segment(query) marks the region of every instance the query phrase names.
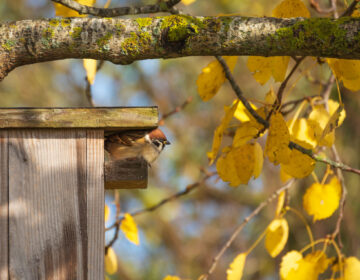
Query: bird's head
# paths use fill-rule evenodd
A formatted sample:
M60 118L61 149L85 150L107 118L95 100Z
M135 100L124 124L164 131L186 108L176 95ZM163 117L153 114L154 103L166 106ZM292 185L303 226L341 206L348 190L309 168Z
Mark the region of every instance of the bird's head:
M157 150L161 151L164 149L165 145L170 145L170 143L167 139L164 133L158 128L151 131L147 134L146 133L145 139L147 142L153 145L154 145Z

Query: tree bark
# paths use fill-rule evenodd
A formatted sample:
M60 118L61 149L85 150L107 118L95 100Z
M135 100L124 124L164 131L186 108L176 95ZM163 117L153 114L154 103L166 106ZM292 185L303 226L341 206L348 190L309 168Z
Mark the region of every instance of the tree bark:
M161 17L128 19L99 18L60 18L36 20L26 20L0 24L0 81L12 70L20 65L70 58L89 58L110 61L116 64L129 64L136 60L193 56L235 55L240 56L246 55L267 56L304 56L331 57L353 59L360 59L360 18L352 18L346 17L335 20L324 18L294 18L290 19L268 18L228 17L196 17L181 15L174 15Z

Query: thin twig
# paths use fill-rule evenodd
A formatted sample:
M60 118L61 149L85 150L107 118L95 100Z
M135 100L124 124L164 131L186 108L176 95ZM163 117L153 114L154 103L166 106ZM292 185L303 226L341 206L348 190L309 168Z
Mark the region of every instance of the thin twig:
M95 105L93 101L91 89L91 85L86 76L85 78L86 82L85 93L86 98L88 102L91 107L95 107Z
M131 216L137 216L146 213L151 212L156 210L162 206L187 194L189 193L198 187L202 185L210 178L217 174L216 172L209 172L199 181L189 185L183 190L172 195L160 201L154 205L150 207L144 208L130 213ZM115 232L113 237L105 247L105 254L106 254L108 250L114 243L117 240L119 232L120 225L123 219L123 217L118 217L114 224L107 228L106 229L105 231L112 230L110 229L115 228Z
M294 100L290 101L289 101L285 103L281 106L281 113L284 115L286 115L293 111L296 107L299 104L305 100L308 100L306 101L311 102L312 99L316 97L319 97L319 95L314 95L310 96L306 96L299 99ZM291 108L285 111L284 109L289 106L293 106Z
M295 72L298 67L305 58L305 56L303 56L299 58L292 58L295 60L295 64L285 79L281 84L278 90L277 97L277 98L272 106L272 108L266 118L266 121L269 121L273 113L274 112L278 111L278 110L281 106L283 93L285 89L288 82L292 76ZM263 133L265 129L264 129L260 131L259 134Z
M337 235L338 237L339 243L339 247L342 248L343 246L340 235L340 231L341 223L343 219L344 215L344 211L347 193L347 190L344 179L341 169L337 168L336 170L341 186L342 190L339 208L339 215L336 224L335 229L331 236L332 236L333 240ZM335 159L337 160L335 161L341 161L340 157L335 146L335 145L332 146L332 151Z
M230 83L239 100L240 100L245 107L251 114L256 120L259 123L265 126L266 127L268 127L268 122L261 117L252 107L245 97L244 97L242 92L236 82L227 64L224 59L220 56L215 56L216 58L222 66L226 77Z
M328 14L332 12L333 12L333 7L326 9L322 9L319 4L316 0L310 0L310 6L315 9L318 13L324 14Z
M86 86L85 89L85 95L89 104L91 107L95 107L95 104L92 97L91 84L87 77L85 77ZM104 64L104 62L102 59L98 64L96 69L96 73L97 72L101 69Z
M84 14L96 16L101 17L114 17L128 15L147 14L151 13L168 12L174 6L182 0L173 0L163 1L157 4L140 6L138 7L129 7L107 8L102 8L92 7L80 4L72 0L52 0L52 1L63 5L71 9L76 11L80 14Z
M240 100L253 117L260 123L264 125L264 129L269 127L269 121L265 120L259 115L256 112L250 105L246 98L244 97L231 72L225 61L222 57L216 56L217 59L223 67L226 77L230 83L234 91ZM289 148L298 150L303 153L308 155L315 160L319 162L325 163L330 165L333 167L342 169L343 171L355 173L360 175L360 170L351 167L346 165L341 162L336 162L318 155L315 155L312 150L307 149L291 141L289 142Z
M250 215L246 217L243 221L235 230L228 240L221 249L218 254L214 257L211 265L208 271L204 275L203 274L201 279L203 280L207 280L210 275L212 274L216 267L220 259L236 238L248 222L253 218L264 208L271 202L280 195L281 192L289 189L292 185L294 181L293 179L280 188L273 193L254 210Z
M337 0L329 0L331 7L334 18L336 18L336 20L339 16L336 3Z
M163 125L164 124L164 120L173 115L181 111L188 105L191 103L193 98L192 97L188 97L182 105L178 106L173 110L163 115L161 119L159 121L159 126Z
M276 99L277 105L275 106L275 110L277 110L281 105L283 93L285 89L288 82L292 76L295 72L298 67L305 58L305 56L303 56L295 60L296 62L295 64L288 75L285 79L281 84L278 91L277 96L277 101Z
M331 74L325 86L320 95L323 96L324 103L327 110L328 110L328 102L331 92L331 91L336 79L335 80L335 76L331 73Z
M340 17L349 16L351 16L355 10L356 6L360 1L360 0L354 0L349 6L343 13Z
M358 169L353 168L341 162L335 161L332 160L322 156L314 154L311 150L305 148L291 141L290 140L289 147L289 148L294 149L296 149L304 154L308 155L309 156L315 160L329 165L335 168L339 168L344 171L349 172L351 172L360 175L360 170Z

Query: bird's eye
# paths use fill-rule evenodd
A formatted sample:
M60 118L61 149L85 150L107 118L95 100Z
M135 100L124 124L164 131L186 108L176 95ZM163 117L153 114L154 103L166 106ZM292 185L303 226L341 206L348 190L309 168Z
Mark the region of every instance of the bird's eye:
M157 147L160 147L161 143L160 141L156 140L154 142L153 140L153 144Z

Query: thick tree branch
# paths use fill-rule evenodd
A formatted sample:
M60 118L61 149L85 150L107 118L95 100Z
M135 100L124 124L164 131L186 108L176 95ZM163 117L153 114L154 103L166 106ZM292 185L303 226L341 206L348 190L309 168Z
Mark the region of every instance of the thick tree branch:
M300 18L287 19L269 18L219 17L194 17L183 15L172 15L172 16L152 18L122 19L73 18L42 20L27 20L0 24L0 81L13 69L22 65L68 58L90 58L110 61L116 64L128 64L138 60L157 58L169 58L189 56L251 55L270 56L315 56L360 59L360 18L343 18L336 20L321 18L306 19Z
M101 8L86 6L72 0L52 0L52 1L63 5L71 9L76 11L80 14L84 14L96 16L101 17L114 17L128 15L145 14L163 12L167 12L174 6L182 0L177 0L161 1L160 3L151 5L147 5L136 7L129 7L107 8Z

